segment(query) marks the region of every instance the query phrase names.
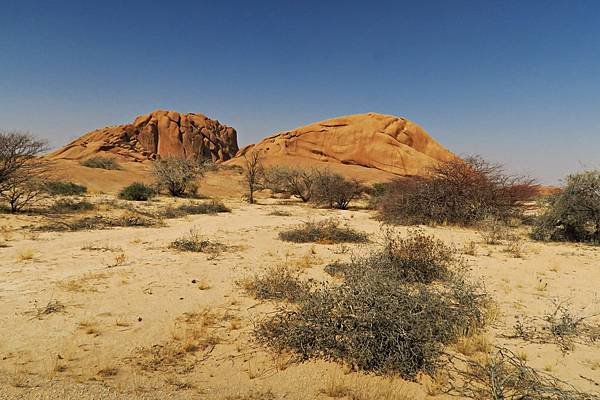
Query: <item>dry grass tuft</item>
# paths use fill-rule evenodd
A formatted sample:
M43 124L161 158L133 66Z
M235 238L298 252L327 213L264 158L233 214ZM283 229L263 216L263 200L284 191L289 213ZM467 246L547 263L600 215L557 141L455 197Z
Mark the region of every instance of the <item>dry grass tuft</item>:
M180 251L208 253L215 256L227 250L227 246L221 243L208 240L209 239L203 239L201 235L195 229L191 229L188 235L177 239L171 243L169 247Z
M35 256L35 254L33 250L29 249L23 249L18 252L16 256L16 260L19 262L29 261L34 260Z
M136 364L144 371L152 371L186 373L192 371L198 363L208 358L213 350L223 339L222 331L225 329L222 325L223 314L210 309L205 308L196 312L184 314L178 318L171 335L170 339L150 347L138 349L135 359Z

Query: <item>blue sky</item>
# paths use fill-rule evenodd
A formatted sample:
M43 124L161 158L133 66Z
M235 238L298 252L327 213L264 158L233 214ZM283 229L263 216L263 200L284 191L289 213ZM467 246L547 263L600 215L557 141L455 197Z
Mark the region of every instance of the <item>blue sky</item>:
M237 129L240 144L251 143L271 133L340 115L373 111L407 117L422 125L432 136L458 154L477 154L506 164L513 171L531 174L545 183L555 183L566 174L585 167L600 168L600 1L482 1L281 1L22 1L0 2L0 129L21 129L49 139L53 146L59 146L89 130L108 125L131 122L135 116L159 108L203 113Z

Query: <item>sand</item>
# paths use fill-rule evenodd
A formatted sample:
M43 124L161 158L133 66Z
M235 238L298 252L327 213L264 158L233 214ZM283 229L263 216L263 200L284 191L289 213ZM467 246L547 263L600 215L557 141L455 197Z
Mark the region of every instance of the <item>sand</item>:
M238 282L273 265L288 263L299 269L304 277L326 279L323 267L329 262L346 259L363 245L296 244L279 241L277 232L306 220L336 217L377 240L381 226L371 210L359 209L344 211L314 209L298 203L277 204L278 200L264 199L252 206L230 197L224 201L234 211L217 215L202 215L166 220L163 227L32 233L24 226L40 224L42 215L0 215L1 238L6 247L0 247L0 399L203 399L246 398L325 399L335 394L335 388L348 387L365 394L365 399L394 398L418 399L442 398L425 379L417 383L353 372L333 362L312 361L301 364L291 363L252 342L253 323L275 309L274 303L256 301L244 293ZM522 258L516 258L501 245L485 245L477 231L452 227L421 227L425 231L462 250L474 242L475 255L466 255L474 279L482 280L498 305L499 313L487 334L491 343L511 348L533 366L551 373L584 390L595 391L600 380L600 351L598 343L576 343L573 349L564 355L555 343L534 344L510 337L517 317L541 316L552 309L552 299L569 300L571 308L586 316L599 312L600 248L585 245L536 243L526 238L526 228L515 229L524 243ZM219 255L179 252L169 248L169 244L192 229L231 248ZM159 210L173 200L161 197L149 206ZM186 344L202 344L181 354L174 350ZM268 215L275 210L287 211L291 216Z

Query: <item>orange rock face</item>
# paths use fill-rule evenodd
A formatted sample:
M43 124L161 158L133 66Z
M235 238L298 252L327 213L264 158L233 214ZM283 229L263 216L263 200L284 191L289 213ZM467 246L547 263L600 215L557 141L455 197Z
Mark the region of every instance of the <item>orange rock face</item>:
M93 131L88 133L48 156L54 159L65 159L82 160L103 153L107 153L125 158L132 161L140 161L162 157L174 156L188 158L196 158L200 156L216 161L224 161L233 157L238 150L236 131L232 128L221 124L217 120L212 120L201 114L181 114L176 112L158 110L149 114L138 116L132 124L113 126Z
M375 169L396 175L420 175L429 167L441 161L447 161L457 157L434 140L418 125L406 119L374 113L367 113L340 117L311 124L294 130L273 135L254 145L247 146L239 151L235 158L239 158L253 149L261 151L266 164L271 165L280 164L297 165L301 159L303 166L311 165L310 160L315 164L328 163L332 165L341 164L360 166ZM334 168L339 171L340 167Z

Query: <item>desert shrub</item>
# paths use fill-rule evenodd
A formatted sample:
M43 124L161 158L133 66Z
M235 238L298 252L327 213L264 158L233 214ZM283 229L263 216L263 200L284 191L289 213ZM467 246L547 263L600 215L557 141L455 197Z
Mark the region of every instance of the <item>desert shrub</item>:
M341 225L339 220L331 218L317 222L309 221L289 230L280 232L278 237L282 240L299 243L304 243L313 242L327 244L350 242L365 242L369 239L366 234L355 230L346 225Z
M340 209L347 209L351 201L361 196L365 192L366 188L356 181L347 179L340 175L327 171L317 171L314 180L312 192L311 201L319 205L325 205L331 208Z
M210 241L209 239L205 239L196 231L192 229L187 236L179 238L172 242L169 247L181 251L194 252L198 252L216 254L220 253L226 249L226 246L218 242Z
M53 232L72 231L91 230L108 229L114 227L154 227L159 226L163 223L158 219L133 211L127 211L120 216L115 218L111 218L100 215L88 216L71 220L56 220L50 223L36 227L36 230Z
M343 362L363 370L381 373L397 373L405 378L414 379L418 372L434 373L443 350L443 346L457 339L459 333L475 329L483 322L483 316L473 293L474 289L464 283L453 288L432 288L421 285L410 288L376 274L364 274L360 280L347 281L337 286L327 285L314 289L309 296L302 297L297 308L288 308L261 322L255 332L260 341L280 351L293 350L300 360L324 358ZM466 293L464 298L457 297Z
M386 222L410 225L415 224L446 223L462 225L472 225L489 215L502 220L521 216L524 202L530 200L533 192L525 189L534 186L532 180L522 177L507 174L501 165L490 163L478 157L470 157L463 160L459 159L441 163L431 168L427 176L401 179L388 184L379 205L380 217Z
M93 210L95 207L91 202L84 200L79 201L75 201L71 199L60 199L56 201L49 207L49 211L55 213L63 213L80 212Z
M441 281L449 279L459 268L464 269L462 261L455 250L449 247L439 240L420 231L412 231L405 237L391 230L385 230L383 244L381 248L371 251L367 257L358 257L345 264L335 263L329 265L326 271L333 275L343 276L347 279L359 277L364 274L376 273L391 280L405 282L430 283L434 281Z
M261 275L256 275L252 278L242 282L242 287L247 293L260 300L278 300L297 301L306 296L309 290L309 284L300 280L297 274L292 272L288 267L283 265L271 268Z
M89 168L95 168L109 170L120 170L121 166L115 158L112 158L100 156L95 156L81 162L81 166L82 165Z
M218 200L212 200L208 202L183 204L177 207L177 209L186 214L207 214L226 213L231 212L231 209L226 206L222 201Z
M366 191L369 196L368 208L372 209L378 209L380 203L385 194L388 185L385 183L374 183L369 189L368 187Z
M448 365L440 376L444 382L442 386L442 391L452 396L477 400L529 400L598 400L597 395L579 391L570 384L551 375L528 366L525 361L508 349L504 348L497 348L493 353L482 359L460 358L456 356L451 356Z
M67 181L51 181L45 184L48 191L51 195L68 196L82 195L87 192L87 187L82 185Z
M218 200L210 200L212 201L200 203L192 202L174 207L169 206L162 211L161 215L166 218L177 218L192 214L192 215L201 214L213 214L231 212L231 209L226 206L222 201Z
M581 242L600 243L600 171L587 171L568 176L562 191L548 197L545 206L545 212L539 217L535 223L532 235L535 240Z
M283 194L296 197L306 202L311 199L314 181L316 176L316 172L312 170L307 170L299 168L283 167L273 167L264 171L264 186L269 189L274 193Z
M266 318L257 325L255 335L260 342L279 351L293 351L300 360L323 358L343 362L365 371L400 374L403 378L414 379L419 372L433 373L440 363L444 345L452 343L462 334L477 331L485 322L485 309L487 297L480 288L464 279L462 264L448 256L448 249L433 239L415 232L400 244L393 264L387 260L383 263L371 253L359 257L350 264L333 264L330 270L344 278L341 284L323 284L311 289L309 296L302 297L296 306L281 309L272 316ZM436 264L443 273L431 275L440 279L434 286L421 283L432 279L414 279L420 274L399 272L402 266L411 265L427 265L426 272L433 270L428 264ZM429 256L421 255L418 243L425 244Z
M292 216L292 214L290 212L282 210L272 210L274 211L270 211L267 215L272 216L281 216L283 217Z
M598 316L594 314L588 315L583 315L571 309L568 303L564 301L553 300L553 308L541 317L537 316L529 317L517 320L514 326L514 332L511 338L519 338L530 342L543 344L552 343L557 344L563 353L573 350L575 344L580 343L591 344L597 341L600 337L600 326L589 322L590 318Z
M155 161L153 165L153 172L156 182L158 188L167 190L172 196L181 197L188 195L195 195L197 188L196 180L203 175L202 165L194 161L181 158L170 157Z
M493 216L487 216L477 223L478 231L484 242L484 243L492 245L500 244L511 236L506 221L501 220Z
M140 182L135 182L122 189L119 193L118 197L122 199L134 201L146 201L153 197L155 193L154 189Z

